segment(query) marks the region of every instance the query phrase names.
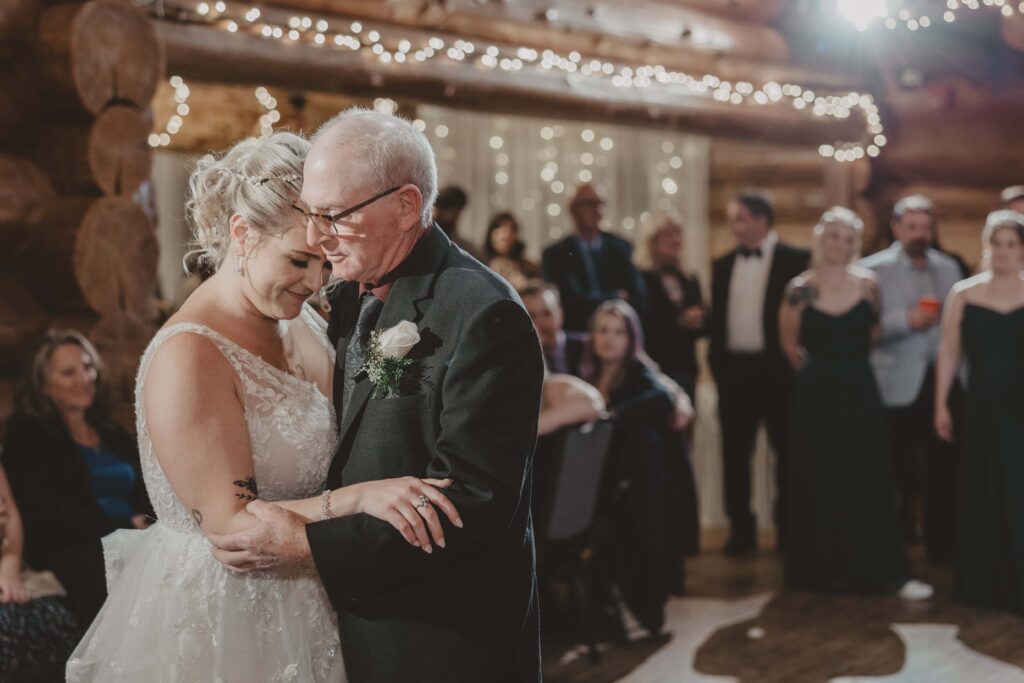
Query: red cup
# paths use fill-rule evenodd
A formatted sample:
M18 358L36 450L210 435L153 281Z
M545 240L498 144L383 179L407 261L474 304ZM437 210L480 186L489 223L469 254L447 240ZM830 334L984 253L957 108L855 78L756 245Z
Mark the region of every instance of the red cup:
M921 297L918 302L918 307L923 311L936 315L940 314L941 306L941 300L937 297L928 296L924 297Z

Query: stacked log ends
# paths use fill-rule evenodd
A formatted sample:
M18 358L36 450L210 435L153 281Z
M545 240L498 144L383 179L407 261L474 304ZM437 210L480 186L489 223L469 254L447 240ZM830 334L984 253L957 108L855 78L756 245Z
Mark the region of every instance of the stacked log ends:
M26 121L30 120L38 110L41 98L37 80L26 60L14 60L8 61L4 58L2 49L0 49L0 62L3 66L0 70L0 142L15 141L24 136L23 127Z
M147 218L140 207L129 199L116 197L104 197L92 204L82 219L75 244L73 261L75 278L89 306L102 315L115 315L127 310L141 314L149 308L155 291L158 260L158 246L155 234Z
M42 127L33 156L52 179L57 191L70 194L87 194L100 193L108 195L132 196L150 175L152 160L152 152L147 140L152 128L152 119L148 112L131 105L112 105L93 121L56 122Z
M152 130L152 119L145 111L133 106L112 106L101 114L89 135L89 166L96 183L105 195L132 196L150 176L152 161L152 150L148 143L148 136Z
M153 125L148 108L165 69L164 46L146 13L126 0L0 0L0 133L5 149L27 157L0 155L0 260L4 268L0 304L0 376L20 371L45 327L72 327L94 337L112 371L121 407L130 406L130 387L138 357L154 331L158 244L151 220L132 199L150 175L153 155L147 141ZM0 395L0 417L9 406L9 400ZM3 59L10 45L17 60Z
M143 318L130 312L124 312L104 318L93 327L90 333L90 337L104 361L105 371L105 379L115 398L130 402L140 359L155 331L155 326Z
M39 23L38 40L40 63L44 76L57 91L54 104L68 108L79 107L96 116L112 103L129 102L141 108L147 107L162 75L165 61L162 44L148 18L130 4L116 0L93 0L85 4L65 4L52 7L43 13Z
M35 232L37 236L21 261L23 276L52 314L114 315L127 309L140 314L150 309L156 281L158 247L154 231L140 207L125 197L65 197L54 202L41 219Z
M54 200L55 193L45 175L30 161L17 157L0 154L0 252L10 256L15 254L20 246L25 242L40 219L48 205Z
M5 61L9 60L22 51L30 36L37 16L40 4L39 0L3 0L0 4L0 57Z
M0 275L0 291L4 292L0 300L0 373L7 375L19 374L25 366L47 326L48 320L41 308L36 302L30 290L17 278L10 274Z

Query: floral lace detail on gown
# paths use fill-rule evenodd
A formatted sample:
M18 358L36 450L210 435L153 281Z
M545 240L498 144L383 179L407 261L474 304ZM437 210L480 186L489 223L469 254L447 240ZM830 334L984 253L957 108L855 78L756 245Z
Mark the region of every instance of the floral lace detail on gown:
M169 485L154 454L141 401L149 362L165 340L178 333L199 334L214 343L239 375L245 392L245 417L261 499L269 501L310 497L322 492L338 439L330 386L335 352L327 340L324 321L306 306L298 319L279 323L290 372L286 374L203 324L183 323L164 328L153 339L142 358L136 385L136 417L143 476L159 522L145 531L121 530L103 538L109 598L67 664L67 681L74 683L109 681L144 681L155 683L261 683L339 683L345 680L335 614L311 562L299 566L242 574L231 573L212 557L210 544Z

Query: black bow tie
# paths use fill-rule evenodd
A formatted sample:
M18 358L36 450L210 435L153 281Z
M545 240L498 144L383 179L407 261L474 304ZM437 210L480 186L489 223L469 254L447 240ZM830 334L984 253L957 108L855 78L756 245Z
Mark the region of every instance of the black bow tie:
M761 258L763 254L761 247L753 248L754 249L743 247L738 247L737 251L740 256L745 258L752 257Z

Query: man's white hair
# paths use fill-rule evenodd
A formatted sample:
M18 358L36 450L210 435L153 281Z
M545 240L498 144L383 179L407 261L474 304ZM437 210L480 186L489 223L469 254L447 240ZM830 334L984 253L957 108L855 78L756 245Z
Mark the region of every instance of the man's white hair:
M350 161L361 168L363 177L379 192L397 186L413 184L421 191L422 199L421 225L426 228L432 224L432 212L437 194L437 167L434 152L425 136L408 121L400 117L360 107L354 107L339 113L323 124L310 140L315 145L326 137L332 144L360 151Z

